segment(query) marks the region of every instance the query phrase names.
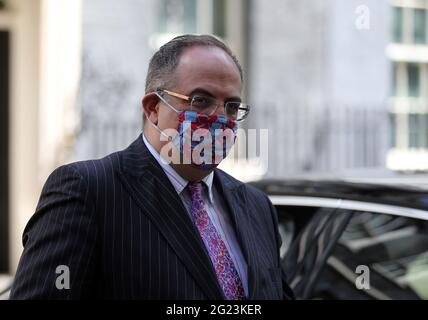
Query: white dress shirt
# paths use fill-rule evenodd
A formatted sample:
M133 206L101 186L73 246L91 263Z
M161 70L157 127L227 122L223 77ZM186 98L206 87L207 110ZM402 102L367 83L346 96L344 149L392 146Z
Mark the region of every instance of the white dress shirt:
M201 180L207 188L203 188L203 196L206 211L214 226L219 233L227 248L233 262L237 270L243 285L245 296L248 297L248 289L247 264L240 248L232 222L227 212L224 201L213 184L214 171ZM188 193L183 191L189 182L181 177L160 155L147 140L143 133L142 135L143 141L150 152L160 165L177 192L190 216L191 212L191 199Z

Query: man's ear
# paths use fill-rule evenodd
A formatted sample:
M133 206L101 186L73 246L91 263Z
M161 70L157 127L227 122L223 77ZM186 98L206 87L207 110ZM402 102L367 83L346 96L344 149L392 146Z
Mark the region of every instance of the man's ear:
M147 117L152 123L157 124L158 120L158 109L159 99L157 95L153 92L152 92L145 95L142 100L142 107L146 117Z

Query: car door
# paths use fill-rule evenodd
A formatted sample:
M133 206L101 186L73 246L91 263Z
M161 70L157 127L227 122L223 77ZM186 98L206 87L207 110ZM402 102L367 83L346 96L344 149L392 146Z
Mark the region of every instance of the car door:
M407 212L401 208L394 213L391 207L380 212L373 210L368 211L350 207L344 208L342 202L336 207L324 201L326 206L312 207L312 214L307 220L305 225L294 229L289 226L288 230L294 230L293 236L288 235L288 239L292 239L283 250L283 265L289 284L298 299L428 299L428 224L426 220L407 216L400 216L397 212ZM279 226L283 229L284 221L290 225L294 217L304 215L309 210L304 206L282 206L279 211ZM366 204L365 207L381 207L381 205ZM292 214L284 220L285 212ZM362 287L359 280L366 279Z

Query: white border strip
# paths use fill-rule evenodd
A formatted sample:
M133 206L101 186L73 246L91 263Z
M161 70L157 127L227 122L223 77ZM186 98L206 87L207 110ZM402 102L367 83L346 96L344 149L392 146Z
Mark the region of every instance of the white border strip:
M301 196L286 196L270 195L269 198L274 205L306 206L311 207L317 206L322 207L336 208L352 210L365 211L388 214L413 218L428 220L428 211L392 205L374 203L351 200L329 198Z

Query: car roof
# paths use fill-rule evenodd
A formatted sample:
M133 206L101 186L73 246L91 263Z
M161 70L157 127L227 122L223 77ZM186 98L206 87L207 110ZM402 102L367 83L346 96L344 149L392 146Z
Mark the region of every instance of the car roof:
M393 205L424 210L428 210L428 184L391 181L383 181L380 179L315 179L303 179L292 178L288 179L266 179L249 183L262 190L269 195L285 195L326 198L343 199L383 204Z

